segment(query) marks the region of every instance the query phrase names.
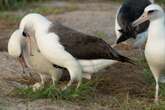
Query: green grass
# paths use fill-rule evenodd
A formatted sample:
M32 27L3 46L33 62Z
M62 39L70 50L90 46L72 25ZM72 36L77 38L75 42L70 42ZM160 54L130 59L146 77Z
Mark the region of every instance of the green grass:
M6 12L2 11L4 12L0 12L0 20L2 20L8 23L13 24L14 24L21 20L22 16L11 14L10 12Z
M140 58L139 57L138 63L144 67L143 70L143 75L146 82L146 83L154 88L154 91L149 92L149 94L152 98L154 96L155 88L155 81L151 71L144 57ZM165 84L163 84L159 83L160 87L160 96L159 94L160 98L163 97L164 99L165 95Z
M78 8L74 3L72 4L71 4L65 7L35 7L31 9L25 8L23 8L23 13L18 14L8 10L2 11L0 11L0 20L6 22L6 24L14 24L14 25L19 22L24 15L24 13L39 13L43 15L48 15L52 14L54 15L63 13L73 11L78 9Z
M97 37L102 38L109 36L104 32L97 31L96 33L95 33Z
M21 9L27 6L32 2L43 2L47 0L0 0L0 10L11 10L15 9L13 10L20 9Z
M153 103L148 103L144 101L144 103L142 100L138 99L139 100L135 99L128 99L130 100L125 99L127 100L123 101L124 102L120 104L120 110L165 110L165 102L161 102L161 104L157 105Z
M65 7L58 7L60 8L52 7L38 7L31 10L31 12L39 13L44 15L55 14L61 14L61 13L73 11L78 9L78 7L76 5L72 4L69 5Z
M43 89L38 90L34 92L32 89L33 88L18 88L13 91L12 92L11 94L15 96L18 96L22 98L27 98L31 100L42 99L48 98L54 100L65 100L70 101L81 100L85 100L91 96L91 92L92 94L95 90L95 85L94 87L93 83L89 82L86 82L82 84L81 85L78 89L75 89L75 87L71 87L66 90L63 91L57 87L52 85L44 87Z

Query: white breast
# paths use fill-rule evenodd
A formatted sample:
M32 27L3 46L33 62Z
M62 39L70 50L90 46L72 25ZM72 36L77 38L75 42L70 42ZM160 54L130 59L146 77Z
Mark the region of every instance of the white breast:
M162 27L158 25L158 27L153 27L151 23L150 25L148 39L146 44L145 51L145 55L148 62L150 66L153 66L161 70L164 68L165 68L165 31L162 31L162 29L165 29L165 28L162 28L165 26Z

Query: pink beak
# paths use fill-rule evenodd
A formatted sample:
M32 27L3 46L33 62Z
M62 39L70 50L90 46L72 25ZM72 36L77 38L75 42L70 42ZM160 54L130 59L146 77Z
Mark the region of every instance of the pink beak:
M23 73L25 73L25 68L29 67L28 66L25 60L23 55L21 55L18 59L19 63L20 63L23 70Z

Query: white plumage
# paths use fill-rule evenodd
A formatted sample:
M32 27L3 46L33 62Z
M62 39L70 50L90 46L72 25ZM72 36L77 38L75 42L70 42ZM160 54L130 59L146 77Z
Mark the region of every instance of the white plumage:
M165 18L163 9L158 5L154 4L152 4L145 8L143 15L133 23L133 25L137 25L149 19L150 21L150 25L148 31L148 38L145 49L145 54L147 61L155 79L156 83L156 89L155 98L155 102L158 102L159 98L158 96L159 92L159 80L160 74L165 74Z
M41 83L37 83L33 85L33 90L39 89L40 88L44 86L45 81L44 74L47 73L51 75L52 77L53 84L57 81L58 81L62 74L62 70L54 67L53 66L38 50L37 46L33 41L32 46L32 50L33 56L29 56L28 51L27 45L25 39L22 35L23 30L18 29L12 34L8 43L8 49L9 55L13 56L13 57L17 58L21 55L25 60L29 67L38 73L39 73L41 79Z
M37 83L33 86L34 90L38 89L44 85L44 75L41 74L46 73L51 74L53 82L57 82L61 75L61 70L54 67L53 67L52 63L49 62L39 51L37 46L38 45L33 42L32 45L32 50L33 56L28 56L30 55L26 52L28 51L24 36L23 38L22 35L23 30L19 29L15 31L14 31L9 40L8 45L8 49L9 55L14 56L12 57L19 58L22 54L22 56L26 61L27 64L28 62L29 67L38 73L39 73L41 79L41 83ZM111 65L117 63L117 61L111 60L102 59L94 60L80 60L82 59L78 60L83 70L83 77L89 79L91 79L92 74L97 72L105 68L106 67Z
M79 63L71 54L64 50L64 48L60 43L58 37L55 33L48 33L48 28L53 24L45 18L38 14L30 14L26 16L25 16L22 20L20 24L20 29L25 29L31 28L35 30L35 38L39 48L41 52L47 59L48 60L52 63L65 68L69 71L70 76L70 80L66 87L65 88L69 86L74 82L72 81L78 81L78 88L81 83L82 77L82 69Z
M46 59L52 63L65 68L69 71L71 81L70 79L70 81L67 86L67 87L71 85L75 80L78 81L78 84L77 88L80 85L82 77L82 71L86 73L90 71L90 72L94 71L93 72L99 71L99 70L104 68L107 67L107 66L117 62L117 61L102 59L87 60L83 60L79 59L80 60L75 59L72 55L65 50L63 46L59 41L59 37L56 33L52 32L49 32L49 30L53 24L47 19L44 17L38 14L29 14L23 18L20 24L20 29L23 29L25 33L31 34L29 33L35 33L35 39L38 45L39 49L41 53ZM90 69L96 66L98 68L96 69L92 69L94 70ZM80 64L82 61L83 63L82 65ZM91 66L86 66L86 65L90 65ZM92 63L95 62L95 64ZM32 35L27 35L30 36ZM83 68L82 66L83 65Z
M21 44L22 46L21 42L23 42L23 38L22 37L18 37L16 36L20 36L20 30L16 30L11 36L8 42L8 53L12 56L17 58L18 57L21 55L22 51Z

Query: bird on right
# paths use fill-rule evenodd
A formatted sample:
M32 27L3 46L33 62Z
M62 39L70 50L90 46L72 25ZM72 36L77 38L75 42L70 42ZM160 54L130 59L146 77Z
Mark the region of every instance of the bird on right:
M136 26L148 20L150 21L150 23L148 31L148 37L145 48L145 56L151 71L155 79L156 83L155 101L157 104L159 101L159 83L160 75L164 73L165 75L165 15L163 10L159 5L155 4L152 4L145 8L145 9L141 17L134 21L132 25L135 26Z
M134 38L135 40L134 44L133 42L133 47L136 48L142 48L144 45L146 41L147 37L149 22L150 21L145 21L145 22L139 25L134 27L131 25L133 21L134 21L141 16L145 8L149 5L155 2L153 1L155 0L124 0L122 4L119 8L116 14L115 25L115 31L117 39L115 42L114 46L122 42L126 43L125 41L131 38Z

